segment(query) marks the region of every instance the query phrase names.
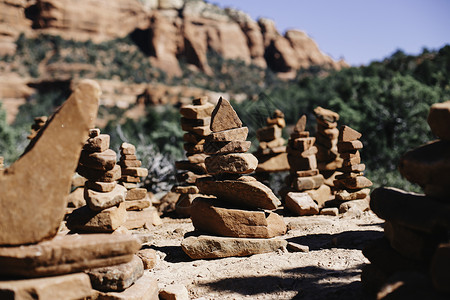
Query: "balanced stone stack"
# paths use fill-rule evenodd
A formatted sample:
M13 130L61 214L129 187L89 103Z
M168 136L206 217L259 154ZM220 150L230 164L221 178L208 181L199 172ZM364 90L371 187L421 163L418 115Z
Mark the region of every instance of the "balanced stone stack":
M89 128L93 126L97 112L100 90L98 84L89 80L83 80L70 97L52 117L45 128L36 138L33 146L9 167L10 172L0 174L0 206L9 208L0 212L0 299L84 299L94 295L89 277L84 271L91 268L96 268L128 263L139 249L141 244L132 236L121 235L112 239L110 235L102 234L76 235L56 235L65 214L66 202L65 198ZM150 299L157 299L157 281L151 278L145 283L148 288L141 291L140 298L136 290L134 299L142 299L144 295L152 293L156 296Z
M89 138L85 144L81 153L77 170L78 173L87 179L84 189L84 198L88 204L73 211L67 218L67 227L74 232L113 232L125 223L127 219L127 214L126 207L123 203L125 200L127 189L122 185L116 184L122 175L120 166L116 164L116 154L113 150L109 149L110 141L109 135L105 134L100 134L100 129L91 129L89 133Z
M339 119L339 114L319 106L314 109L314 113L317 123L316 146L318 150L316 155L317 159L318 169L325 179L325 184L329 185L333 191L334 184L333 182L336 175L341 174L335 171L342 166L342 158L340 158L337 146L339 131L337 127L337 122Z
M290 174L287 178L287 182L290 192L288 192L285 198L285 207L297 215L311 215L318 214L320 210L330 198L331 194L330 188L324 184L324 178L319 172L317 168L316 154L318 150L314 145L316 139L309 136L309 132L305 131L307 118L304 114L298 121L289 139L287 149L289 165L290 165Z
M395 188L377 188L371 193L370 207L378 216L386 221L384 228L384 237L374 242L363 250L363 254L368 258L371 264L367 265L363 268L362 279L363 286L369 291L378 292L378 298L400 299L450 299L450 185L450 101L432 105L428 117L428 123L432 131L439 139L428 143L408 152L400 159L399 168L401 174L409 181L417 184L423 188L424 194L411 193Z
M215 106L208 102L208 97L202 97L193 100L192 104L180 107L181 121L181 127L186 132L183 137L187 160L177 161L175 164L176 169L184 171L177 174L177 180L180 184L173 186L171 190L162 200L163 207L160 206L160 210L167 212L174 210L178 216L185 217L190 217L190 207L193 200L200 195L198 189L195 185L195 180L200 177L206 174L205 160L208 155L204 153L205 138L211 133L210 127L211 119L211 114Z
M286 240L273 238L286 233L286 226L282 218L277 214L271 211L277 208L280 202L270 189L252 177L244 175L251 173L256 169L258 161L251 153L244 153L250 148L251 142L247 141L248 127L242 127L242 123L233 108L227 100L220 98L213 112L210 127L212 132L206 139L204 148L206 153L212 154L205 161L206 169L211 176L197 179L196 184L202 194L215 196L215 198L197 197L193 202L191 209L191 219L196 230L210 235L190 236L184 239L182 243L183 250L193 259L198 259L237 256L243 256L272 251L286 246Z
M119 180L120 184L126 188L126 193L125 200L123 203L127 212L127 220L123 226L128 229L135 229L143 227L148 227L151 225L155 225L160 223L159 217L148 196L147 189L142 187L138 187L138 182L140 182L140 177L144 177L148 176L148 169L142 167L142 162L137 159L135 146L128 143L123 143L120 147L120 156L119 165L121 168L121 179Z
M258 173L266 173L286 171L289 170L289 165L287 160L287 156L285 143L286 141L281 136L282 130L286 125L284 118L284 113L277 109L273 114L271 118L267 118L266 125L265 127L261 128L257 131L257 137L259 141L259 145L258 149L254 154L257 158L259 162L256 171Z
M42 116L34 118L34 124L32 124L31 129L30 135L27 136L27 139L31 140L35 138L37 134L44 126L47 121L48 118L45 116Z
M341 168L339 170L344 174L337 175L334 184L337 191L335 197L336 201L339 205L339 212L344 213L352 209L353 214L360 214L361 212L369 210L370 192L369 188L373 183L362 174L365 169L365 165L361 163L361 158L359 150L363 148L363 143L358 139L363 135L352 128L344 125L339 129L338 146L339 154L343 160Z

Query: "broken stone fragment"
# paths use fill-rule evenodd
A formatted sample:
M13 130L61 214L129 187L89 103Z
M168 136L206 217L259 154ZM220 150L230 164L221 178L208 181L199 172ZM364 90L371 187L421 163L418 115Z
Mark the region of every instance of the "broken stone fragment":
M129 143L124 142L124 143L121 144L120 149L121 154L126 155L134 155L136 154L136 150L135 146Z
M123 291L129 287L142 276L144 272L144 268L143 264L141 260L138 256L134 255L131 261L118 265L99 268L91 269L85 272L89 275L92 286L94 289L105 292L116 291Z
M76 88L69 98L39 132L36 137L27 148L25 153L5 171L0 173L0 245L16 245L34 243L53 237L57 232L65 214L67 204L66 197L69 193L72 177L77 165L79 156L89 130L94 126L98 108L98 103L101 92L97 83L90 80L83 80Z
M367 198L354 200L347 201L343 203L339 206L339 213L343 214L347 212L353 208L355 208L362 212L370 210L370 206L369 205L370 201L370 197L365 197Z
M242 127L242 123L237 114L229 102L229 101L221 97L220 97L218 101L216 106L212 112L211 117L211 122L210 127L211 131L216 132Z
M6 276L37 277L58 275L82 271L86 269L113 265L127 262L131 260L133 254L138 251L141 246L137 239L130 236L122 235L118 235L113 238L107 234L89 234L85 235L73 235L57 236L51 240L46 241L33 245L24 245L16 247L0 247L0 275Z
M265 239L267 238L243 238L223 237L200 235L199 237L191 236L184 239L181 244L183 250L191 259L204 259L230 257L235 257L248 256L263 253L273 252L279 249L284 249L287 245L287 240L276 238Z
M96 169L101 170L111 170L115 166L117 158L116 156L116 152L110 149L108 149L102 152L95 152L81 151L79 163L87 167Z
M154 300L158 300L158 282L151 273L145 272L144 271L144 275L140 278L131 286L125 290L121 292L103 292L97 291L93 298L96 299L103 299L126 300L137 299Z
M90 152L101 152L105 151L109 149L110 143L110 136L106 134L100 134L100 135L93 137L89 138L85 144L84 143L83 149Z
M108 192L100 192L92 190L88 188L85 188L84 193L84 197L90 209L94 211L100 211L117 205L125 200L125 196L127 193L127 189L121 185L116 185L112 191Z
M209 198L205 198L198 197L194 201L191 207L191 219L195 228L200 231L210 233L215 235L233 237L265 238L269 238L282 235L286 232L286 226L281 216L269 211L253 211L234 208L229 208L230 206L223 202Z
M217 155L211 156L205 159L205 163L208 174L219 174L223 173L242 174L248 174L253 172L257 168L258 162L257 158L253 154L249 153L230 153L232 154Z
M197 179L196 184L199 189L200 193L207 195L213 195L224 201L238 205L251 208L258 208L272 210L277 208L281 203L279 199L274 195L271 189L260 182L249 176L243 176L240 178L245 178L249 177L253 179L249 181L237 180L215 180L210 177L201 178Z
M286 197L285 201L285 205L287 209L296 214L300 216L309 215L315 215L319 213L319 208L318 206L307 193L289 192Z
M127 213L126 209L124 205L119 205L118 207L114 206L104 210L97 212L92 210L87 206L82 207L75 210L68 216L67 221L67 226L70 230L75 231L100 232L112 232L124 224L127 219Z
M153 269L156 265L158 261L158 257L155 250L153 249L141 249L135 254L142 260L144 267L145 270L149 269Z
M166 286L159 291L159 298L163 300L188 300L190 299L188 291L184 285L180 284L172 284Z

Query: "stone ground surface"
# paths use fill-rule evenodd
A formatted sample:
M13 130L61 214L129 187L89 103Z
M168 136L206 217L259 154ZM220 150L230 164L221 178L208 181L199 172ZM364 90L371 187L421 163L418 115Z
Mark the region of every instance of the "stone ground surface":
M366 212L359 218L343 218L331 216L285 217L285 222L291 228L284 237L290 242L309 246L310 251L292 253L285 250L266 254L260 254L249 257L230 258L207 260L191 260L182 250L180 246L184 234L194 229L189 219L177 219L163 218L163 225L151 230L153 235L153 241L148 245L156 251L161 258L155 268L151 271L157 279L160 288L172 284L183 284L188 289L191 299L332 299L371 299L362 290L360 279L361 267L368 262L361 251L369 241L382 236L384 221L375 216L372 212Z

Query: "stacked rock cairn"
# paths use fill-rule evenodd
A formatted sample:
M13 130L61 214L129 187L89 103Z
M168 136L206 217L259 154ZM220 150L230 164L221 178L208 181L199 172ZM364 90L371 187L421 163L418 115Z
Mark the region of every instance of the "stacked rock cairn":
M370 191L369 187L372 186L372 182L362 174L365 169L365 165L361 163L361 158L359 150L363 148L363 143L358 139L363 135L352 128L344 125L339 129L338 148L340 156L343 160L342 167L337 169L343 173L335 177L334 185L337 190L335 195L335 199L339 208L339 213L346 213L351 210L350 214L360 215L359 214L370 209L369 205L370 199Z
M277 109L276 109L271 117L267 117L266 126L257 130L257 137L259 141L259 146L257 150L254 154L257 158L259 163L256 172L259 173L265 173L280 172L289 170L289 165L287 159L286 148L285 144L286 140L281 137L282 133L282 130L286 125L283 112Z
M337 146L338 140L339 130L337 127L337 122L339 119L339 114L319 106L314 109L314 113L317 123L316 140L315 144L318 150L316 155L317 159L318 169L325 179L325 184L331 187L333 193L334 181L335 176L339 174L336 170L342 166L342 158L340 158Z
M406 153L400 160L399 167L400 173L409 181L417 184L423 189L424 194L411 193L392 187L374 189L371 195L370 205L372 210L381 218L385 220L384 231L384 237L371 243L363 250L363 254L369 259L370 263L363 268L362 279L363 285L367 290L378 294L378 299L446 299L450 299L450 245L449 241L450 225L450 198L449 194L450 180L450 101L433 104L428 115L428 123L433 133L438 139L423 145Z
M187 160L177 161L175 164L176 169L183 171L177 174L177 179L180 184L173 186L170 193L166 196L174 196L175 210L178 216L185 217L190 217L190 207L192 202L199 194L198 188L195 185L195 180L200 177L206 175L205 159L209 156L204 153L204 147L205 139L211 132L210 128L211 118L211 114L215 106L208 102L208 97L201 97L193 100L191 105L185 105L180 108L181 120L181 127L186 132L183 137ZM167 211L167 208L162 209Z
M82 234L68 235L57 232L65 213L65 196L78 160L82 145L97 113L100 90L95 82L87 80L80 83L70 97L52 117L36 138L34 146L22 155L21 159L10 166L11 172L1 174L0 187L0 206L11 208L6 212L0 212L0 228L9 228L0 232L0 299L145 299L158 299L158 283L149 272L143 275L142 262L137 262L135 254L142 246L136 238L126 235L118 235L113 238L108 234ZM97 280L85 273L99 267ZM116 292L96 292L93 287ZM13 185L17 190L8 192ZM96 284L101 281L101 288ZM100 271L110 268L108 272Z
M210 128L212 132L207 138L204 146L205 152L211 154L205 161L207 171L211 176L197 179L196 184L202 194L214 196L214 198L198 197L193 201L191 209L191 219L196 230L209 235L199 235L186 237L182 243L182 248L192 259L198 259L237 256L243 256L272 251L286 246L286 241L272 237L283 235L286 231L286 226L281 216L271 211L277 208L280 202L270 189L252 177L244 175L251 173L256 169L258 161L251 153L244 153L250 148L251 142L247 141L248 127L243 127L241 121L228 101L221 97L213 111Z
M100 134L100 129L91 129L89 133L89 138L85 144L81 153L77 173L86 178L84 190L84 195L87 205L74 210L67 218L67 227L74 232L80 231L85 232L113 232L121 226L125 224L127 217L126 207L121 203L125 201L127 190L123 185L117 185L117 180L121 179L121 170L120 166L116 164L116 152L110 149L110 136L106 134Z
M27 137L27 139L31 140L35 138L37 134L44 126L48 119L46 116L42 116L34 118L34 124L32 124L30 133Z
M141 168L142 162L137 159L135 146L125 142L120 147L120 157L119 164L121 168L121 176L119 183L126 188L127 192L123 204L127 211L127 220L124 226L128 229L136 229L144 227L148 228L152 225L159 225L161 222L155 207L153 207L146 188L138 187L138 182L140 182L140 177L148 177L148 168Z
M298 121L295 126L288 142L287 150L288 160L290 167L290 174L286 179L290 190L285 197L285 207L294 213L301 216L306 215L312 215L319 214L319 211L330 197L330 188L324 184L324 178L319 172L317 168L317 162L316 158L317 148L314 144L316 139L310 135L306 128L306 123L307 119L304 114Z

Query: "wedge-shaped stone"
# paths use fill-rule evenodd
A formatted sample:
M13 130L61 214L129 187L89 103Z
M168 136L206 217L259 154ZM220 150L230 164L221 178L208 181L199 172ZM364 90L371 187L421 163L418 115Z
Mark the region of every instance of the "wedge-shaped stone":
M80 165L79 165L76 170L79 174L87 178L88 180L96 182L113 182L121 178L121 169L119 165L115 165L111 170L106 171L94 169Z
M353 141L342 141L337 143L337 145L339 153L346 152L348 152L361 149L363 148L363 145L361 141L357 140Z
M307 119L306 115L302 115L297 122L294 128L294 132L304 132L306 129L306 125Z
M406 192L402 190L394 188L376 188L371 194L370 207L380 218L397 223L404 226L421 231L431 233L450 229L450 207L448 204L438 201L433 198L420 194Z
M144 272L144 268L143 264L141 260L138 256L134 255L131 261L118 265L99 268L91 269L86 272L89 276L93 288L97 290L106 292L115 291L122 291L128 288L142 276Z
M0 299L37 299L44 300L59 299L63 300L84 299L91 296L92 290L88 275L81 273L57 276L32 279L14 280L0 281Z
M432 132L441 139L445 140L450 141L450 100L442 103L436 103L431 106L427 120Z
M450 186L450 141L441 141L437 140L417 148L408 152L400 159L399 168L400 173L409 181L424 186L428 184L435 185Z
M134 155L136 154L136 150L135 146L129 143L124 142L124 143L121 144L120 149L121 154L126 155Z
M122 235L118 235L113 238L109 235L105 234L90 234L88 235L75 235L57 236L51 240L46 241L33 245L24 245L16 247L4 247L0 248L0 274L5 276L36 277L57 275L82 271L86 269L113 265L127 262L131 260L133 254L138 251L141 246L137 239L130 236Z
M207 141L204 145L203 149L206 154L219 154L238 153L242 153L246 152L250 149L251 143L250 141L242 141L220 142L211 142Z
M206 168L209 174L220 174L224 173L241 174L248 174L253 172L257 168L258 162L257 158L253 154L249 153L230 153L232 154L217 155L211 156L205 159Z
M299 191L315 189L321 186L324 182L324 178L322 174L306 177L299 177L294 180L293 185L294 188Z
M100 135L92 137L89 138L86 142L83 147L84 150L91 152L102 152L107 150L110 146L110 136L106 134L100 134Z
M130 200L139 200L145 198L147 195L147 189L143 188L135 188L127 191L125 200L129 201Z
M286 197L285 201L285 205L287 209L288 209L295 214L300 216L309 215L315 215L319 214L319 208L318 206L307 193L289 192Z
M323 108L319 106L318 106L313 111L316 117L317 118L323 120L327 122L335 122L339 120L339 114L328 109Z
M131 200L123 202L122 206L123 205L127 211L137 211L142 210L151 206L151 201L148 199L141 199L139 200ZM127 220L128 218L128 213L127 215Z
M269 211L253 211L231 208L223 202L209 198L204 198L198 197L193 202L191 208L191 219L195 228L199 231L221 236L245 238L271 238L276 236L283 235L286 231L286 226L281 216Z
M81 152L80 159L79 163L87 167L102 170L111 170L115 166L117 158L116 152L110 149L108 149L102 152L89 152L85 150Z
M113 191L117 184L117 182L100 182L86 181L85 186L86 188L99 192L109 192Z
M288 171L290 168L287 158L287 153L286 154L283 150L284 153L274 154L268 156L260 157L258 159L258 166L255 172L277 172Z
M158 293L158 283L153 274L145 272L143 276L137 280L134 284L127 289L121 292L97 292L95 299L121 300L159 300Z
M339 131L339 133L338 140L344 142L349 142L357 140L362 136L362 134L353 129L348 126L344 125L342 125Z
M216 106L213 111L211 115L211 123L210 125L211 131L216 132L242 127L242 123L237 114L234 110L229 101L221 97L220 97Z
M273 252L286 247L287 245L287 240L276 238L267 239L255 238L244 238L222 237L201 235L199 236L191 236L184 239L181 244L183 250L191 259L205 259L231 257L235 257L248 256L257 254Z
M92 210L87 206L82 207L75 210L68 216L67 222L67 226L70 230L75 231L98 232L112 232L125 223L127 219L127 213L126 209L124 205L119 205L117 208L116 206L97 212Z
M353 200L362 199L366 198L370 193L370 189L366 188L361 190L351 191L343 190L337 191L335 196L337 200L344 201L349 201Z
M431 276L434 287L439 291L449 293L450 291L450 287L448 283L450 282L450 243L440 244L433 257L431 264Z
M66 197L69 193L72 177L77 165L80 152L88 134L89 128L93 128L97 113L99 97L101 93L98 84L90 80L86 80L81 82L69 98L39 132L21 157L0 175L0 245L14 245L35 243L55 235L65 214L66 204Z
M252 208L259 208L272 210L277 208L281 203L279 199L274 195L271 189L260 182L256 181L253 177L248 176L244 176L237 180L215 180L210 177L201 178L197 179L196 184L202 194L213 195L224 201L226 201L241 206Z
M271 125L273 126L269 126L258 129L256 133L258 140L264 142L268 142L282 137L282 129L276 125Z
M111 207L117 205L125 200L125 196L127 195L127 190L124 186L120 185L116 185L116 187L112 191L108 192L100 192L92 190L88 188L85 188L84 193L84 197L89 208L94 211L100 211Z
M212 132L207 138L207 140L220 142L225 141L244 141L247 139L248 133L248 127L241 127L239 128L231 129L218 132Z
M211 113L213 112L214 106L214 105L210 103L206 103L202 105L186 105L181 107L180 110L180 114L184 116L185 118L190 119L199 119L211 117Z
M139 177L146 177L148 174L148 170L147 168L135 167L131 167L127 168L123 168L121 171L123 176L124 175Z

